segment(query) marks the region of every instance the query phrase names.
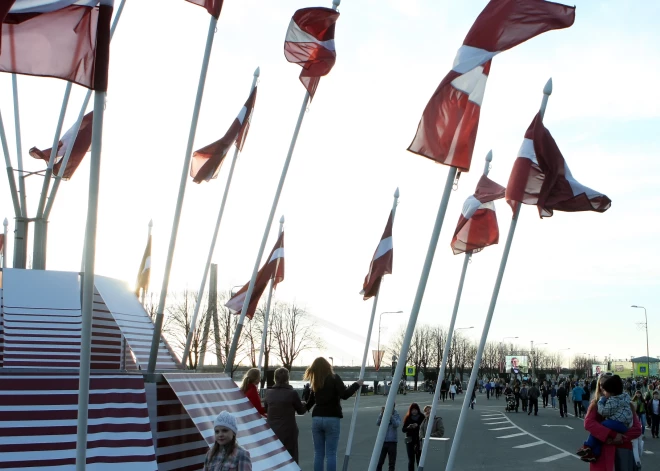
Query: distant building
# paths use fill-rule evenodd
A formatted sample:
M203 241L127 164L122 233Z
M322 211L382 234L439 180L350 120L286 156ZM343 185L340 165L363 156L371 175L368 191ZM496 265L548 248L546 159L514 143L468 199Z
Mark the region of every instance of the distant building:
M659 371L660 359L646 356L641 356L643 357L632 358L633 368L634 372L636 376L647 376L648 373L646 368L650 368L650 376L657 376Z

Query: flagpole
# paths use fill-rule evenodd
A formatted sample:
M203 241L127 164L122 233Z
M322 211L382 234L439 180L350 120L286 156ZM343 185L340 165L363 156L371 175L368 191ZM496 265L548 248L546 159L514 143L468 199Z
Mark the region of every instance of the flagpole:
M152 218L149 222L148 227L148 244L150 239L151 240L153 224ZM147 287L144 287L142 291L141 299L141 303L143 307L144 307L146 295ZM139 280L139 275L138 278Z
M511 222L510 227L491 299L482 334L474 363L456 430L454 439L447 462L446 471L451 471L454 466L467 416L467 411L474 388L474 384L477 378L481 360L500 289L519 215L522 203L517 202ZM549 79L543 90L544 95L540 109L540 117L543 119L549 96L552 94L552 79Z
M91 338L94 296L95 260L101 158L105 101L107 90L107 76L109 64L106 62L103 66L97 63L98 68L94 78L94 117L92 125L92 138L90 160L90 171L87 216L85 239L84 268L81 281L82 291L80 359L78 405L77 414L76 465L76 471L85 471L86 466L91 359ZM102 57L100 62L108 61L109 51L110 31L104 31L105 27L109 29L114 0L101 0L97 28L97 57Z
M18 237L15 238L14 259L15 261L14 266L18 268L26 268L27 264L28 221L26 196L25 179L23 165L22 146L19 105L17 83L17 76L13 72L12 77L13 101L17 154L17 168L19 175L19 186L20 198L21 218L17 219L16 230Z
M43 216L47 194L60 139L64 119L68 105L72 86L72 82L67 82L62 102L52 146L43 182L35 220L34 233L32 269L45 269L45 248L44 241L45 222Z
M18 197L18 193L14 174L14 170L11 163L5 129L1 113L0 114L0 139L4 155L9 184L15 215L17 221L22 218L22 214ZM15 252L16 250L16 241L20 235L15 231ZM18 268L16 264L14 264L14 268Z
M265 247L281 192L285 181L291 159L298 135L310 97L309 91L306 91L301 108L296 126L294 131L285 163L283 168L262 240L244 302L232 341L231 347L227 357L224 372L231 376L235 357L246 314L250 303L260 263ZM333 0L333 9L336 10L341 0Z
M364 378L370 343L374 320L378 302L380 289L382 285L382 276L380 284L374 298L369 325L368 329L360 372L358 380L363 380ZM359 390L356 396L348 436L344 460L343 462L342 471L347 471L349 463L352 445L359 407L361 394ZM394 199L392 209L392 226L393 226L399 195L400 195L398 186L394 194ZM380 359L380 351L377 351L378 358Z
M261 370L262 368L262 362L267 339L268 325L273 291L274 289L274 279L271 277L269 285L269 291L267 300L266 309L264 316L264 323L259 357L258 364L258 369ZM278 235L278 237L282 235L285 219L283 215L279 220L280 225ZM277 258L274 274L277 276L280 260L280 258ZM262 378L265 377L265 372L262 373Z
M218 214L214 231L202 279L199 290L190 328L187 337L182 358L182 364L185 365L189 354L198 315L201 305L208 274L212 259L226 202L228 195L231 183L236 162L239 154L240 143L237 142L236 145L224 192L223 197ZM260 73L260 69L258 66L254 73L250 93L255 89Z
M465 279L468 264L472 256L472 250L464 253L464 260L460 277L451 319L447 334L443 356L432 402L432 406L427 427L422 445L422 450L420 460L418 466L418 471L423 471L430 444L431 433L434 419L437 413L437 407L441 390L440 383L444 381L447 362L453 336L454 329ZM492 149L487 153L484 171L484 175L488 175L490 168L490 163L492 160Z
M148 372L152 374L156 367L158 350L161 336L163 321L163 316L169 283L169 280L180 219L192 153L192 149L196 132L208 67L217 21L215 17L211 15L207 34L207 38L194 107L182 170L178 197L176 205L164 274L157 311L148 367Z
M448 172L444 189L434 226L413 305L411 311L407 329L405 333L395 373L392 379L392 385L399 385L404 370L412 337L421 305L433 260L451 192L457 171L456 167L450 167ZM397 387L392 387L389 392L381 422L369 465L368 471L375 471L382 448L394 405Z
M7 246L8 224L8 220L6 217L3 222L4 230L4 237L2 253L3 260L2 261L2 265L3 269L8 267L7 266L7 256L6 258L7 252Z

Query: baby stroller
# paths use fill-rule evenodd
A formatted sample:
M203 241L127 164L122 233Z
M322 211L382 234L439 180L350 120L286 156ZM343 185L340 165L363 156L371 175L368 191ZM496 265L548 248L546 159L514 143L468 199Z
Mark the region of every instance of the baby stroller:
M509 394L505 396L506 403L506 407L505 411L507 412L511 412L515 410L516 406L516 402L515 395L513 394Z

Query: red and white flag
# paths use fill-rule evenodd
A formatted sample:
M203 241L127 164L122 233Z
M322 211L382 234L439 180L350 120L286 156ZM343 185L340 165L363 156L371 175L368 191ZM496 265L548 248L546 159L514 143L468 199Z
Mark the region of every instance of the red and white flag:
M365 278L362 291L363 299L366 300L376 295L380 286L381 280L384 275L392 273L393 263L393 241L392 237L393 221L393 214L391 211L384 231L379 244L375 252L370 265L369 271Z
M475 253L490 245L497 244L499 240L499 230L495 210L494 201L505 197L505 188L489 179L486 175L482 175L474 194L466 199L451 243L454 254L469 252Z
M15 0L2 22L0 58L0 72L59 78L97 91L106 91L109 59L110 25L114 0Z
M206 9L208 13L218 19L223 5L223 0L186 0L189 2L202 7Z
M198 150L193 153L190 170L190 175L195 183L200 183L203 181L209 181L216 178L220 170L221 165L225 157L232 145L236 144L239 150L241 150L249 129L249 125L256 99L257 86L252 91L244 105L226 133L221 139Z
M245 316L252 319L256 310L258 303L270 280L273 279L273 289L284 279L284 232L282 232L271 252L265 265L258 272L253 291L249 304L248 311ZM233 314L240 314L244 303L249 285L248 281L225 305Z
M492 58L496 55L540 34L550 30L565 28L574 24L575 8L542 0L499 0L489 2L476 20L458 51L452 69L445 77L436 90L425 108L415 136L408 150L442 164L452 166L462 171L469 171L478 128L480 112Z
M62 179L69 180L81 162L86 153L90 151L92 138L93 111L83 117L80 128L75 136L75 125L66 132L59 141L53 168L53 174L58 175L62 164L62 160L70 147L73 146ZM43 160L48 164L52 148L47 149L42 151L36 147L29 149L29 154L34 158Z
M541 116L537 114L527 130L522 144L512 170L506 190L506 200L514 210L519 203L537 205L541 217L549 217L553 215L553 210L569 212L588 211L604 212L611 207L611 201L608 197L581 184L574 179L555 141L543 124Z
M284 51L286 59L290 62L299 64L303 69L300 75L300 80L313 98L321 76L327 75L335 64L336 56L334 39L335 33L335 25L340 13L330 8L314 7L312 8L304 8L296 11L292 18L285 38Z

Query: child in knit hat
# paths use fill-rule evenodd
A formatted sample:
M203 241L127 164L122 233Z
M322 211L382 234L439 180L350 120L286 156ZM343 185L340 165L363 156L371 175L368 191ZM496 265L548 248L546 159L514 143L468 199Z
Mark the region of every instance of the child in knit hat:
M235 417L230 413L226 411L222 411L214 421L215 442L207 454L204 464L203 471L223 471L227 470L236 471L252 471L251 461L249 452L240 446L236 441L237 425Z
M617 433L626 433L633 422L633 415L630 396L624 392L623 382L617 374L610 377L602 376L598 383L602 391L602 395L597 403L598 414L604 418L602 425L612 430ZM602 443L590 434L587 440L584 444L577 452L583 461L592 462L596 461L601 452Z

